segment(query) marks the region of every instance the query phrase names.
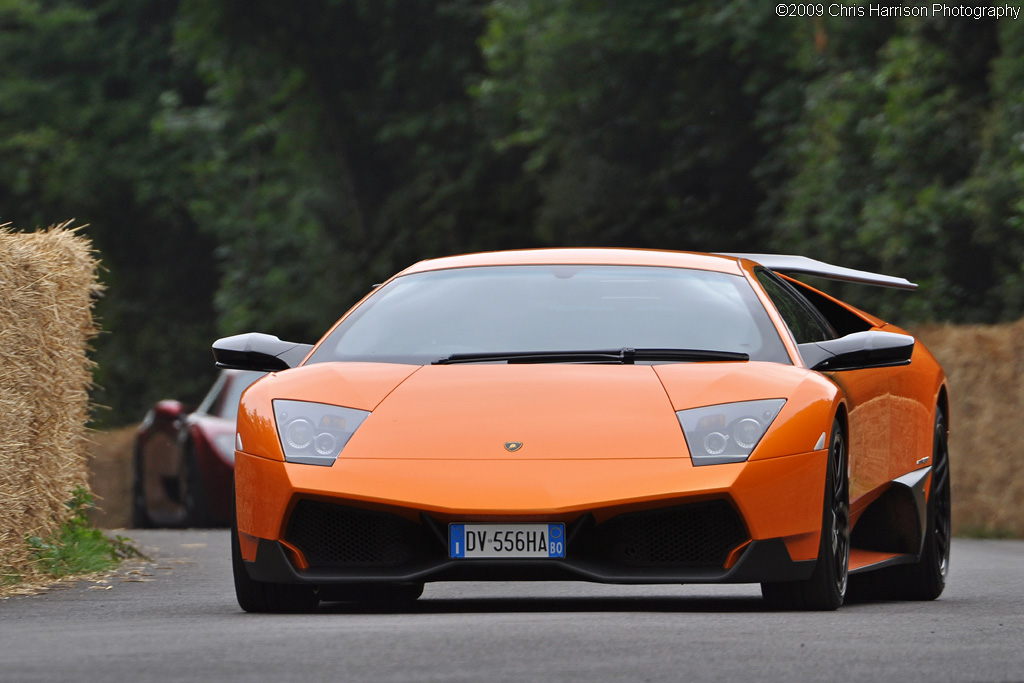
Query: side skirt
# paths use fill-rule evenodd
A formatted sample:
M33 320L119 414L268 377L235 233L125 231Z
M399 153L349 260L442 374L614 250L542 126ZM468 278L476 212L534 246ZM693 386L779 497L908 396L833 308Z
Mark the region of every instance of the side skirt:
M897 564L913 563L920 557L926 532L927 516L926 488L933 470L930 466L911 472L891 481L885 491L861 515L851 534L850 574L853 574Z
M853 575L900 564L913 564L917 559L916 555L901 553L888 553L856 549L851 549L849 561L849 574Z

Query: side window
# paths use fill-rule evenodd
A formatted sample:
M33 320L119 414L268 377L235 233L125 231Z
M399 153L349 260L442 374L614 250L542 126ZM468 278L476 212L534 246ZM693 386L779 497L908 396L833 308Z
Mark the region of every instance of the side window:
M798 344L834 339L837 335L805 299L784 281L765 269L756 270L758 280L776 307Z
M840 337L853 333L872 329L872 324L863 318L804 283L787 281L787 283L809 302L821 315Z
M204 414L214 414L227 381L227 376L225 372L220 372L215 382L204 398L200 405L196 410L197 413Z

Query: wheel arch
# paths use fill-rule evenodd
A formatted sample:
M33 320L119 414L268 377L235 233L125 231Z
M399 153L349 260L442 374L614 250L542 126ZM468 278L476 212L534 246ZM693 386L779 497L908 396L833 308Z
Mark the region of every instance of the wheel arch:
M834 419L839 422L843 435L846 440L847 444L849 444L850 435L849 432L849 425L848 410L845 401L839 401L835 409L835 415Z
M944 420L944 426L948 436L950 428L950 419L951 421L949 404L948 389L944 382L940 387L937 400L937 410L942 413Z

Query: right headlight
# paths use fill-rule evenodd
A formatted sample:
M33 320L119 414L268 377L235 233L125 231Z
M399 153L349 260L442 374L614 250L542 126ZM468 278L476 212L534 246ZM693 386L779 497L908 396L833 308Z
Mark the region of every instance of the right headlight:
M350 438L370 413L365 411L319 403L288 400L273 400L273 406L278 435L287 462L313 465L332 466Z
M680 411L676 413L689 449L693 466L743 462L747 460L785 404L786 399L765 399L708 406Z

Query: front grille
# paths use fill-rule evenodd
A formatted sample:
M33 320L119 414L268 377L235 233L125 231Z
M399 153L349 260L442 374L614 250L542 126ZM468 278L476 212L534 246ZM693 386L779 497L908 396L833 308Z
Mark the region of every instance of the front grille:
M587 526L582 519L570 526L566 563L581 562L605 567L638 568L722 569L730 551L748 539L744 524L731 504L720 500L622 514L596 525ZM285 539L301 551L312 569L343 569L376 568L408 571L447 559L446 544L426 527L398 515L312 500L301 500L296 504L288 523Z
M719 500L622 514L582 532L579 539L570 546L570 552L593 561L636 567L661 567L722 568L730 551L748 538L743 524L733 507L727 501Z
M425 528L398 515L302 499L294 508L287 527L286 540L302 552L311 568L403 567L436 553L435 549L438 545Z

